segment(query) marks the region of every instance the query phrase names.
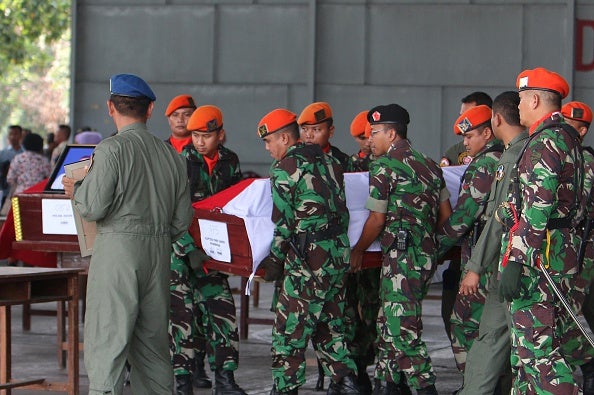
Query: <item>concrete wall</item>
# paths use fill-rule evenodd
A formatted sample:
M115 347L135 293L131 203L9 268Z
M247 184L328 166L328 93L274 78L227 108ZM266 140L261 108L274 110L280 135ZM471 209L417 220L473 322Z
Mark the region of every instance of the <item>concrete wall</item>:
M594 54L594 13L594 1L527 0L523 1L459 1L267 0L78 0L75 5L73 127L89 124L108 136L115 129L105 110L109 75L125 72L138 74L148 81L157 95L156 110L148 125L154 133L164 138L170 134L163 111L173 96L184 93L192 94L199 104L215 104L223 109L229 147L238 153L244 170L255 170L265 175L271 159L256 135L256 124L265 113L276 107L286 107L297 113L312 101L329 101L335 113L336 131L333 144L350 153L357 149L348 131L351 120L359 112L375 105L397 102L411 112L410 137L416 147L437 160L449 145L460 139L452 133L452 125L458 115L460 98L472 91L483 90L494 96L505 90L515 89L515 78L522 69L543 66L562 73L572 85L572 99L594 103Z

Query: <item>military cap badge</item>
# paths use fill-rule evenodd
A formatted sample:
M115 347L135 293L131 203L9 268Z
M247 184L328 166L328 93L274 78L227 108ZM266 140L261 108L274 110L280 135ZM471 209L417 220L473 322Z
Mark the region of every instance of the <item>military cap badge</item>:
M215 131L218 129L219 129L216 118L211 120L207 122L207 131L212 132L210 131Z
M324 109L320 109L314 113L314 115L316 122L321 122L326 119L326 113Z
M584 110L581 108L572 108L571 117L572 118L578 119L582 119L584 116Z
M378 122L381 118L381 114L377 111L376 111L372 114L372 118L374 122Z
M258 133L260 137L264 137L265 136L269 133L268 128L266 124L262 124L258 129Z
M472 125L468 118L465 118L457 124L457 128L460 130L461 134L464 134L469 131L472 127Z

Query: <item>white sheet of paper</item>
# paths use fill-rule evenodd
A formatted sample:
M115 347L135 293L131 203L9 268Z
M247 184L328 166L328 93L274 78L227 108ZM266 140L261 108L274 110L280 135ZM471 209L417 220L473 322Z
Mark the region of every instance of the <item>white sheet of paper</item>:
M207 255L216 260L231 263L231 255L228 232L226 223L202 219L198 219L198 223L200 228L201 240L202 246Z
M70 200L68 199L42 199L42 230L43 234L77 235L77 233L74 216Z

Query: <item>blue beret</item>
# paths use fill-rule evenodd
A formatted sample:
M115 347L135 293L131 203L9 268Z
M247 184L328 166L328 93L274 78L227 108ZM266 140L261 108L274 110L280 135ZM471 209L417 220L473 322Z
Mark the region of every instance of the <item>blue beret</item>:
M156 100L156 96L146 82L138 76L130 74L119 74L111 76L110 80L110 93L114 95L139 98L144 97L154 101Z

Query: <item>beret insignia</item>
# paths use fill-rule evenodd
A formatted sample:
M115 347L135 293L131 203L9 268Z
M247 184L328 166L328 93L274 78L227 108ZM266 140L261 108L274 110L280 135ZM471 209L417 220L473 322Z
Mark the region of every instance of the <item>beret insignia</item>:
M320 109L314 113L314 115L316 122L320 122L326 119L326 113L324 109Z
M372 119L376 122L380 120L381 116L381 114L377 111L375 111L372 115Z
M260 137L264 137L265 136L269 133L268 128L266 124L262 124L258 129L258 133Z

